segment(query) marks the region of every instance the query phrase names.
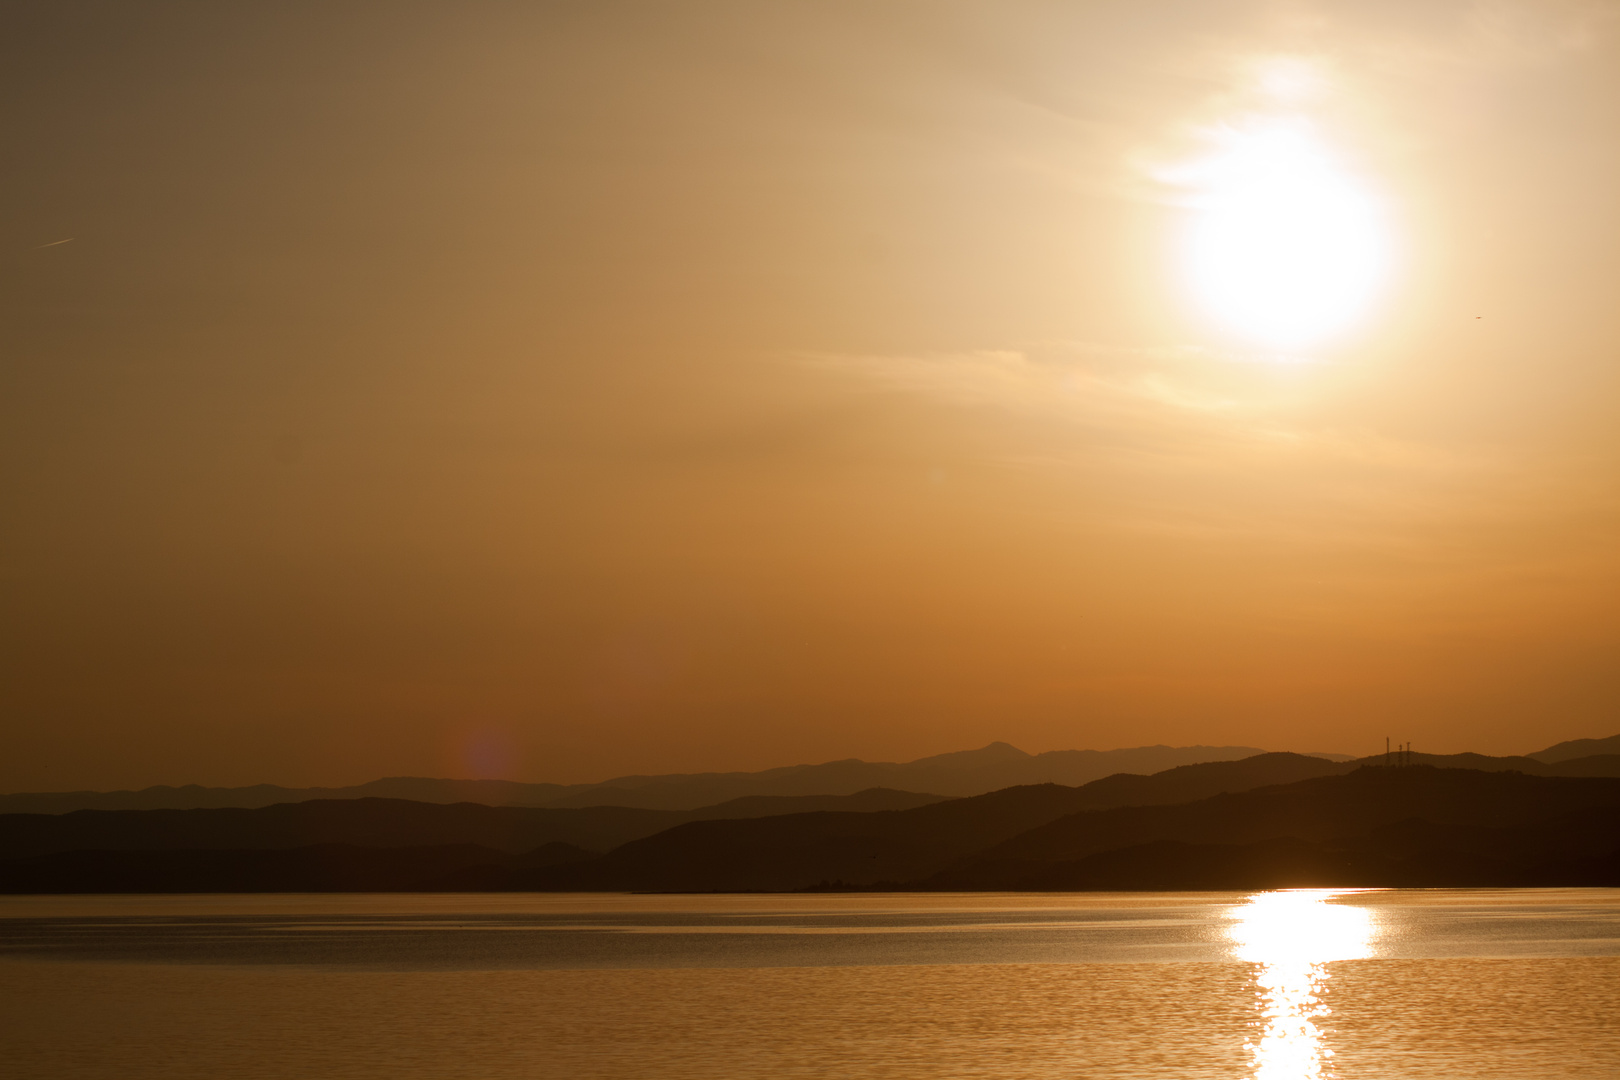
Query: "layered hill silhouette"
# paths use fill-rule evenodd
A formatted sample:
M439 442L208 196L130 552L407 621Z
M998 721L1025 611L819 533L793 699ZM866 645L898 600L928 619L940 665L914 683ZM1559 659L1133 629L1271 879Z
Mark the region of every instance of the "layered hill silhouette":
M734 822L695 822L621 846L600 860L518 876L524 887L695 891L722 890L788 890L815 886L1001 890L1107 888L1242 888L1303 876L1331 884L1512 884L1569 871L1557 884L1595 884L1609 873L1596 864L1577 871L1569 861L1612 859L1620 847L1620 779L1532 777L1518 772L1422 767L1346 767L1283 754L1232 764L1250 767L1242 777L1230 766L1198 765L1151 777L1116 777L1079 789L1019 788L892 815L808 815ZM1399 836L1427 838L1411 850L1385 847Z
M1519 773L1414 766L1407 768L1359 768L1349 773L1219 796L1176 806L1137 807L1072 815L1038 827L950 866L915 885L947 889L1242 888L1284 884L1446 886L1620 883L1620 779L1535 777Z
M1014 786L1049 783L1075 787L1118 773L1152 773L1187 764L1239 760L1264 752L1257 748L1236 746L1146 747L1112 750L1064 750L1031 755L1004 742L994 742L980 749L936 755L905 763L871 763L854 759L747 773L655 777L625 777L562 797L551 805L587 805L611 802L618 805L671 808L687 804L699 793L713 793L716 801L755 794L791 795L846 792L878 786L964 797L983 794Z
M894 862L853 864L890 875L919 873L1078 809L1187 799L1329 772L1344 766L1320 758L1271 753L1238 761L1186 766L1150 776L1121 774L1078 788L1050 784L1013 788L963 801L878 790L847 797L743 799L698 811L680 812L619 808L523 808L374 799L313 801L246 810L79 811L63 815L0 815L0 891L143 891L167 879L176 892L239 888L238 882L274 880L270 870L250 872L253 851L308 849L303 856L267 855L261 862L286 868L307 889L320 868L340 861L335 845L372 852L364 860L378 889L392 889L408 879L414 888L640 888L644 877L656 888L796 887L809 846L824 848L817 867L867 859L866 836L873 830L886 837L899 855ZM637 858L634 838L668 834L676 851L711 846L701 871L672 885L675 875L655 881L645 873L615 876L617 868ZM543 866L522 857L546 844L569 844L570 862L604 864L588 881L548 881ZM758 833L769 850L755 857L725 839L754 835L723 830L746 820L746 811L796 810L767 819L781 824ZM719 870L725 863L761 858L786 860L781 884L760 885L758 872L734 885ZM358 873L346 871L333 877L333 889L357 888ZM947 807L966 803L964 812L916 815L915 811Z
M1082 786L1024 785L957 800L877 790L847 800L747 799L690 812L627 808L521 808L376 799L310 801L250 810L106 811L0 816L0 892L134 891L512 890L763 891L884 888L957 890L1253 888L1293 885L1620 885L1620 777L1532 775L1510 763L1568 770L1590 760L1478 759L1489 768L1364 764L1290 754L1263 754L1240 760L1187 765L1150 775L1118 774ZM1475 756L1462 754L1441 764L1466 764Z
M1472 753L1435 755L1412 752L1404 756L1379 754L1347 762L1350 767L1385 765L1391 763L1496 772L1507 771L1521 772L1538 776L1620 776L1620 754L1601 754L1575 758L1559 757L1548 763L1535 756L1494 757ZM1599 744L1603 740L1582 740Z
M369 848L470 845L505 853L529 852L544 844L563 843L598 852L696 819L717 820L821 811L867 812L904 810L943 801L945 797L878 789L847 796L748 797L693 811L665 811L618 807L566 808L495 807L472 803L440 804L378 798L315 800L256 808L130 811L85 810L62 814L0 814L0 857L18 857L77 851L269 850L332 844Z
M623 776L599 783L570 785L505 781L394 777L341 788L290 788L267 784L233 788L158 786L135 791L0 794L0 813L64 813L85 809L116 810L255 808L285 803L338 799L382 798L446 804L468 802L492 806L576 808L602 806L689 811L743 798L852 795L875 787L966 798L1013 786L1047 783L1076 787L1116 773L1152 774L1181 765L1242 759L1265 752L1253 747L1155 746L1104 751L1076 750L1030 754L998 741L977 750L943 754L902 763L867 762L854 759L753 772ZM1489 757L1482 755L1413 755L1410 762L1450 767L1517 770L1539 775L1620 776L1620 737L1573 740L1521 757ZM1334 762L1352 761L1348 754L1311 754ZM1360 760L1380 764L1383 754Z
M0 862L0 893L388 892L496 889L509 875L595 858L595 853L555 841L520 855L471 844L452 844L387 847L334 843L267 849L161 849L59 852Z
M943 754L903 763L874 763L854 759L746 773L715 773L620 777L597 784L566 785L495 780L452 780L404 777L384 779L350 787L293 789L271 785L231 788L157 786L137 791L0 794L0 813L65 813L84 809L117 810L248 808L324 799L385 798L437 803L475 802L493 806L584 807L608 805L647 809L692 810L747 797L852 795L875 787L965 797L1022 784L1054 783L1075 786L1119 772L1152 773L1184 764L1241 759L1264 751L1250 747L1146 747L1105 751L1079 750L1029 754L1000 741L977 750Z
M1526 755L1539 761L1549 764L1598 755L1620 755L1620 734L1601 739L1579 739L1562 742L1543 750Z
M1186 802L1213 794L1337 773L1342 764L1294 754L1265 754L1238 761L1184 766L1148 776L1119 774L1077 788L1050 784L1022 786L908 811L872 814L823 813L794 815L751 821L695 821L617 848L602 859L560 875L517 875L513 887L674 891L746 890L794 890L826 880L861 886L906 882L925 877L962 858L1077 811Z

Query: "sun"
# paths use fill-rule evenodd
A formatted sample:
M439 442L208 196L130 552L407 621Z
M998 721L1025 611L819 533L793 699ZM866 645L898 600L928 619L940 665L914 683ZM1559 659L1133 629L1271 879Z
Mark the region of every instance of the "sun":
M1183 240L1183 266L1194 297L1206 313L1233 334L1258 346L1286 352L1318 346L1353 329L1368 313L1389 282L1392 245L1379 201L1340 164L1308 125L1300 122L1274 122L1220 133L1218 152L1183 171L1196 192L1195 211Z

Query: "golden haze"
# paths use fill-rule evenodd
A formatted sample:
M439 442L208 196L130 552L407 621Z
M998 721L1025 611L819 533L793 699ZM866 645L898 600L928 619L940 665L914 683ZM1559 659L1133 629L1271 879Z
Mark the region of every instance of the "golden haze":
M905 758L1006 739L1027 750L1196 742L1370 753L1388 733L1430 751L1516 752L1616 729L1620 306L1620 32L1612 3L1114 3L389 5L348 1L267 5L33 5L5 38L4 366L0 370L3 789L359 781L386 774L492 775L568 782L627 772L751 768L836 757ZM1391 235L1388 263L1351 320L1315 341L1261 341L1199 306L1180 261L1204 203L1176 176L1215 136L1279 119L1307 127Z

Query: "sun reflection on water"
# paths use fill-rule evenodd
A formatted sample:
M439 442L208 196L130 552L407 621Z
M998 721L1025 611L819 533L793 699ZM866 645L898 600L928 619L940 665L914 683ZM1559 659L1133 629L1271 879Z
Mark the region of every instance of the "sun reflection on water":
M1259 965L1255 975L1260 1034L1248 1043L1254 1080L1317 1080L1331 1076L1331 1052L1316 1022L1331 1012L1324 1003L1331 961L1370 957L1374 928L1369 910L1327 902L1342 890L1291 890L1256 894L1232 910L1230 934L1237 958Z

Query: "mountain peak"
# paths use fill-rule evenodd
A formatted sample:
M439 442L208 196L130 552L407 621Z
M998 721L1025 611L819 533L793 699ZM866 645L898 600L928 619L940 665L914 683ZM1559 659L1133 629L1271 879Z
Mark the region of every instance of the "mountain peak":
M971 762L977 762L986 764L1029 760L1032 756L1004 741L994 741L979 749L951 752L922 758L906 763L907 766L944 765L959 765Z
M1565 741L1545 749L1524 755L1545 764L1553 764L1567 760L1604 754L1620 754L1620 734L1605 738L1588 738Z

